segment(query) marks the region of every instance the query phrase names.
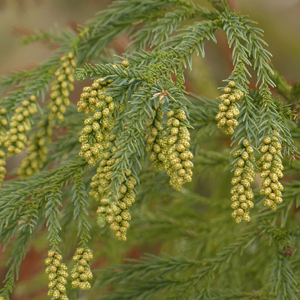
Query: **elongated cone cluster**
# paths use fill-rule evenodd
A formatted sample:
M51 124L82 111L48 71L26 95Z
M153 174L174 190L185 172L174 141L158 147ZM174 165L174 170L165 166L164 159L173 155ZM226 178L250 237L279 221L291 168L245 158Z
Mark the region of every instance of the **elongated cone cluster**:
M66 106L70 106L69 94L75 89L73 84L74 80L74 76L76 64L73 53L71 51L69 54L61 57L61 61L62 63L55 73L55 79L51 86L51 92L50 96L51 100L47 107L51 112L49 115L49 120L57 118L62 122L64 118L64 114L66 110Z
M167 114L168 119L166 123L170 130L170 134L167 141L168 146L167 160L165 166L167 173L170 177L170 184L175 190L180 190L182 185L186 182L192 182L192 172L193 164L190 160L193 158L193 154L189 151L190 143L190 134L188 129L184 123L186 116L185 112L181 109L177 109L175 112L171 110Z
M236 162L234 165L234 176L231 182L233 184L233 188L231 190L232 197L231 198L232 202L231 206L233 210L232 216L238 224L243 220L249 222L251 219L249 215L249 209L254 207L252 200L254 196L251 187L251 183L253 183L255 175L254 166L250 159L254 160L253 152L254 152L247 139L244 139L241 144L241 148L235 151L232 155L236 158Z
M6 167L6 155L4 149L4 143L6 138L6 134L5 129L8 124L7 117L7 111L5 108L1 108L3 109L0 109L0 183L4 180L6 172L5 165Z
M103 81L103 78L99 78L91 85L93 86L88 86L83 88L83 92L80 97L80 99L77 104L78 110L78 112L84 112L87 114L96 112L99 108L101 111L109 106L107 104L112 103L112 99L110 99L108 103L105 99L108 95L106 93L106 87L110 87L109 86L108 84L112 82L111 80L105 81ZM99 103L98 105L96 104Z
M6 164L6 157L5 152L1 149L2 147L0 149L0 182L2 182L4 180L6 172L5 166Z
M261 195L265 195L264 205L271 207L272 210L276 210L276 205L283 202L282 195L283 185L278 180L284 176L282 172L284 168L282 164L281 155L281 145L276 136L271 137L267 135L264 139L260 148L260 151L262 155L259 162L262 171L259 175L264 178L260 192Z
M31 129L31 125L30 116L37 112L37 107L35 103L36 97L32 95L29 100L25 100L22 102L22 106L17 108L14 115L12 116L10 124L10 128L6 135L4 145L7 149L7 156L9 157L13 155L17 155L21 153L25 149L25 145L27 142L27 138L25 133Z
M102 158L102 151L110 148L109 133L112 129L114 127L116 106L111 96L106 95L103 82L99 83L100 79L92 84L92 87L85 87L78 103L78 111L83 111L84 109L86 113L93 112L93 117L87 118L84 122L85 126L80 133L79 140L82 145L79 155L85 158L90 165L95 165L98 160Z
M0 121L1 127L5 128L8 124L7 118L6 113L7 115L7 110L5 108L1 108L0 111Z
M45 261L46 267L47 265L46 272L47 274L48 272L49 281L48 288L49 286L48 296L51 296L51 300L59 299L64 300L68 300L68 298L66 294L66 287L67 282L66 278L68 277L67 268L65 264L61 262L62 260L62 256L58 253L54 251L48 251L48 257Z
M116 153L117 147L115 138L115 135L110 135L109 138L109 145L108 143L109 148L103 152L102 160L101 161L96 174L92 177L92 181L90 185L92 189L89 194L94 197L96 201L98 201L103 197L106 192L106 190L105 190L109 185L111 181L112 172L113 170L113 166L115 162L115 159L111 157L115 151Z
M91 288L91 286L88 280L91 280L93 277L90 266L90 261L93 257L92 251L89 249L82 248L78 248L76 251L75 255L73 257L73 261L77 262L76 263L71 272L71 277L73 280L71 284L72 287L75 288L79 287L82 290L87 290Z
M192 182L192 172L193 164L191 161L193 154L189 151L190 143L190 134L187 127L184 123L187 119L184 110L178 108L176 111L170 110L167 114L167 123L168 130L163 130L162 122L163 113L158 109L153 120L148 125L149 129L146 138L146 151L151 152L150 159L153 163L153 166L157 167L160 170L166 170L168 175L170 176L170 185L175 189L180 190L182 185L186 182Z
M132 219L128 209L135 201L135 193L134 188L137 183L136 179L132 175L130 170L125 170L125 176L122 178L118 196L118 201L109 200L112 198L111 192L107 188L112 181L112 172L114 168L114 165L117 161L113 157L114 152L118 149L115 140L114 142L115 136L111 137L112 142L109 149L103 153L103 157L97 170L97 174L93 176L91 184L92 189L89 194L94 197L96 201L100 201L100 205L97 210L98 218L97 222L100 227L104 226L106 222L110 224L111 229L116 232L116 236L121 240L126 240L126 233L129 226L128 220Z
M236 117L238 117L240 113L235 103L235 102L243 97L243 92L236 88L234 81L229 81L228 86L223 89L223 93L219 98L222 102L219 106L219 111L217 115L216 114L216 119L218 122L217 126L219 129L223 129L226 134L234 134L234 128L238 126L238 121L237 123Z
M51 143L51 137L53 133L52 128L47 117L42 123L39 127L40 128L36 133L32 135L29 141L27 149L28 155L23 158L20 166L18 170L18 174L19 174L21 178L24 178L40 172L43 167L45 160L46 162L46 157L48 150L47 144Z
M163 128L162 123L162 119L164 114L159 107L158 109L153 111L155 115L153 119L150 119L148 126L148 132L146 136L146 152L150 152L150 159L154 167L157 167L161 172L164 168L164 166L167 159L167 132Z

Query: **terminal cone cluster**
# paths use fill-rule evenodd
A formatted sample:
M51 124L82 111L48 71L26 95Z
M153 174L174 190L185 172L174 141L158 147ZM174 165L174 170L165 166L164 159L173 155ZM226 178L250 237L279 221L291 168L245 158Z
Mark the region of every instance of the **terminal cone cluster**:
M81 248L77 248L75 255L73 257L73 261L77 262L76 263L71 272L71 278L74 280L70 283L73 288L77 288L77 287L82 290L87 290L91 288L91 285L88 280L91 280L93 277L90 266L90 261L93 257L92 251L89 249Z
M37 132L32 135L29 141L28 146L26 150L29 154L23 158L20 166L18 170L18 174L20 175L20 178L24 178L40 172L46 160L46 156L48 152L47 144L51 143L51 139L53 132L52 127L48 118L44 118L39 124L38 128L41 128Z
M33 94L29 99L22 101L22 105L15 110L15 114L12 116L10 124L9 123L10 128L5 137L4 145L7 149L7 156L9 157L13 155L17 155L21 153L25 149L25 145L27 142L26 132L28 132L31 128L31 122L30 117L37 112L37 107L35 103L36 98Z
M113 195L107 188L112 183L112 173L116 159L113 158L113 153L118 150L114 134L111 137L110 149L103 153L103 157L97 170L97 174L93 176L91 184L92 189L89 194L94 197L96 201L100 201L100 205L97 210L98 218L97 222L100 227L104 226L106 222L110 224L110 228L115 232L118 239L126 241L126 233L129 226L128 221L132 219L128 209L135 201L135 193L134 188L137 182L130 170L125 170L124 175L121 180L117 201L111 200Z
M56 79L53 82L51 86L51 92L50 96L51 100L47 107L51 112L49 115L49 120L56 118L63 122L64 118L64 114L66 111L66 107L70 105L69 94L75 89L73 84L74 80L74 76L76 64L73 53L71 51L70 53L61 57L61 65L54 74Z
M94 166L98 160L102 158L103 151L108 149L110 144L109 140L110 132L114 126L115 120L115 114L116 106L111 96L105 94L105 90L104 86L107 85L107 82L101 82L102 78L93 83L91 87L85 87L78 103L78 111L84 111L87 113L93 112L93 116L88 118L84 122L85 126L80 133L79 140L81 144L81 150L79 153L80 156L85 158L88 163L89 164Z
M62 300L68 300L68 298L66 294L66 287L67 282L66 278L68 277L67 268L65 264L61 262L62 260L62 256L57 252L50 250L52 251L48 251L48 257L45 261L46 266L46 273L48 273L49 282L48 287L49 287L48 296L51 296L51 300L59 299Z
M161 171L164 169L164 165L167 159L167 141L166 132L167 131L163 130L162 121L164 114L159 107L157 110L154 110L154 118L149 120L148 128L148 132L146 136L146 152L150 152L150 159L152 162L153 166L157 168Z
M276 136L271 137L267 135L264 139L260 148L261 156L259 163L261 170L260 176L263 178L262 188L259 193L266 196L264 203L265 206L271 207L272 210L276 210L277 204L283 203L282 194L283 186L279 181L283 176L282 172L284 168L282 164L281 155L281 149L282 147Z
M216 117L217 122L218 120L217 128L224 130L225 133L232 135L234 132L234 128L238 126L238 122L236 119L240 113L235 102L243 97L243 92L236 88L236 85L234 81L229 81L228 86L223 89L223 94L219 98L222 103L218 105L219 111Z
M231 182L233 184L233 188L231 190L232 197L231 198L232 202L231 206L233 210L232 217L235 219L236 223L240 223L243 220L249 222L251 219L249 215L249 209L254 207L254 203L252 201L254 196L251 187L251 183L253 183L255 175L254 166L251 160L254 160L253 154L254 150L250 145L247 139L243 139L239 149L234 152L233 155L236 161L234 165L234 176Z
M152 122L149 123L148 133L146 137L147 146L145 151L150 152L150 160L154 163L152 164L160 170L166 170L168 175L170 176L170 184L174 189L179 190L185 182L192 182L192 172L193 164L191 161L193 154L189 151L190 143L190 134L185 122L187 119L184 110L180 109L168 111L166 124L168 128L167 130L163 130L163 126L161 124L163 113L158 109Z

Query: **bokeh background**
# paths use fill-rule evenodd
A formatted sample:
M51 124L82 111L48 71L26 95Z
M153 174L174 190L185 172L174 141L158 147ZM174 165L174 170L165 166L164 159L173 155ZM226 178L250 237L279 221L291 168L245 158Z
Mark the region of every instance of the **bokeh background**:
M51 50L47 44L37 43L26 46L20 46L22 39L37 30L42 29L47 31L54 30L56 24L64 28L69 27L76 30L78 24L83 24L88 19L93 17L96 12L108 6L113 1L107 0L0 0L0 76L21 69L30 69L51 55ZM257 21L259 27L265 30L265 39L269 45L269 50L273 55L272 63L279 72L286 77L288 82L293 83L300 79L300 0L230 0L229 3L233 9L242 14L249 15L250 19ZM196 58L193 72L186 72L188 90L212 98L218 95L217 87L222 85L222 79L227 78L232 69L231 56L225 37L222 33L217 33L218 45L208 41L206 48L206 58ZM40 250L44 247L36 243L31 249L21 268L20 279L12 300L44 299L47 288L43 289L34 289L34 285L39 285L39 278L37 274L43 269L44 252ZM129 40L126 36L122 36L112 44L118 54L122 54ZM132 248L126 257L138 258L142 252L142 249ZM74 92L72 101L76 103L83 84L78 83ZM21 158L20 157L10 159L8 168L12 170L17 166ZM193 1L203 5L210 6L205 0ZM1 282L5 274L4 271L0 276ZM2 265L0 270L5 271Z

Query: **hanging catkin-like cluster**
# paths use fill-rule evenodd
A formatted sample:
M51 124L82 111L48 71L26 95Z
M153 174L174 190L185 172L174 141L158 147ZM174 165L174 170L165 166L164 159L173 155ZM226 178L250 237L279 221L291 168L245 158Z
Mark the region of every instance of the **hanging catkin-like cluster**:
M7 111L5 108L1 108L3 109L0 109L0 183L4 180L6 172L5 165L6 167L6 155L4 149L4 145L6 134L6 133L5 129L8 124L7 117Z
M29 100L22 101L22 105L15 110L15 114L12 116L10 124L9 123L10 128L6 135L4 145L7 149L7 156L9 157L13 155L17 155L21 153L25 149L25 145L27 141L26 133L31 129L31 122L30 117L37 112L37 107L35 103L36 97L32 95Z
M26 150L29 154L22 159L18 172L21 178L24 178L40 172L43 167L44 163L46 160L46 156L48 152L47 144L51 143L51 137L53 133L52 127L48 118L44 118L38 125L39 130L34 134L32 136L29 141L28 146Z
M110 229L114 231L118 239L126 241L126 233L130 225L129 225L128 221L132 220L128 209L135 201L135 196L134 187L137 183L135 178L131 174L131 170L125 170L125 177L122 178L122 184L120 187L119 192L118 201L110 201L109 198L104 198L111 196L110 193L103 193L103 197L100 201L100 205L97 210L98 217L98 221L102 221L105 219L106 222L110 224ZM104 173L100 173L100 175Z
M160 108L156 109L158 110L153 110L154 114L154 118L149 120L148 127L148 132L145 139L147 144L146 147L146 152L150 152L150 159L154 167L157 167L161 172L165 168L165 164L167 159L167 141L166 132L167 131L163 130L162 122L164 114Z
M276 136L268 136L263 139L262 144L260 148L262 155L259 161L259 164L262 170L260 174L261 177L264 178L260 192L261 195L266 195L266 199L264 201L264 205L271 207L272 210L276 210L276 205L283 202L282 195L283 186L278 180L284 176L282 172L284 168L282 164L281 155L281 145Z
M70 105L69 95L74 89L73 83L76 64L73 53L71 51L69 54L61 57L61 65L55 73L56 78L52 83L51 88L50 101L47 106L50 111L49 115L42 119L38 126L41 129L31 137L29 144L26 150L30 154L23 158L20 168L17 170L21 178L40 172L46 159L46 156L48 152L47 144L51 142L51 137L53 133L52 129L54 120L56 118L61 121L64 119L63 115L66 110L66 106Z
M103 153L103 157L97 170L97 174L93 176L91 184L92 189L89 194L94 197L96 201L100 201L100 205L97 210L98 218L97 222L101 228L104 226L105 222L109 223L112 230L116 232L116 236L120 239L126 241L126 233L129 226L128 221L132 219L128 209L135 201L135 195L134 188L137 183L136 179L132 175L130 170L124 170L125 175L122 179L118 195L118 201L111 200L114 196L111 191L106 189L112 181L112 171L117 160L113 158L113 155L118 149L115 139L115 135L110 135L109 149Z
M103 79L99 79L93 83L91 87L85 87L78 103L78 112L85 111L86 113L93 112L93 116L88 118L84 122L85 126L80 133L79 140L82 145L81 146L80 156L85 158L89 164L94 166L99 159L101 159L103 150L107 150L109 147L109 133L114 126L115 120L115 114L116 106L111 96L105 94L105 86L108 82L101 82Z
M179 108L175 112L172 110L168 111L166 124L169 130L164 130L162 124L164 113L159 108L155 111L155 115L153 119L149 121L148 128L148 132L146 136L146 151L150 152L150 159L153 163L153 166L157 167L160 170L166 170L168 175L170 176L170 185L175 189L180 190L182 185L186 182L192 182L192 172L193 164L191 161L193 154L189 151L190 143L190 134L187 127L184 123L187 119L184 110Z
M56 78L53 82L51 86L51 92L50 96L51 100L47 107L51 112L49 115L49 119L58 118L61 122L64 118L64 114L66 110L66 106L70 106L69 94L75 89L73 84L74 80L74 76L76 64L73 53L71 51L70 53L61 57L61 61L62 63L60 67L56 70L55 74L54 74Z
M92 177L92 181L90 185L92 189L89 194L94 197L96 201L98 201L104 196L105 192L105 190L108 186L110 182L112 173L112 165L113 165L115 161L112 157L112 153L113 153L117 150L115 138L115 135L110 135L109 138L109 142L107 142L108 149L107 149L103 153L102 159L99 166L97 170L97 174L96 174Z
M68 277L67 268L65 264L61 262L62 260L62 256L58 253L54 251L50 250L52 251L48 251L48 258L44 261L47 266L46 271L49 275L48 276L50 281L48 286L49 288L48 295L51 296L51 300L58 299L64 300L68 300L68 298L66 294L66 289L65 284L66 286L67 282L66 278Z
M243 93L241 90L237 89L234 81L228 82L228 86L223 89L223 94L219 98L222 103L218 105L219 111L217 115L216 114L216 119L218 122L217 126L219 129L223 129L226 134L232 135L234 132L234 128L238 126L238 123L236 119L240 113L235 102L243 97Z
M71 272L71 277L73 280L71 284L73 288L77 288L78 287L82 290L87 290L91 288L91 286L88 280L91 280L93 277L90 266L90 261L93 257L92 251L90 249L82 248L77 248L75 255L73 257L73 261L77 262L76 263Z
M254 160L253 152L254 152L247 139L243 139L241 144L241 148L237 150L233 153L233 157L235 157L234 172L234 176L231 182L233 184L233 188L231 190L232 197L231 198L232 202L231 206L233 210L232 216L238 224L243 220L247 221L247 222L251 220L249 213L249 209L254 207L252 200L254 196L251 187L251 183L253 183L255 175L254 166L251 160Z
M167 173L170 177L170 184L175 190L180 190L182 185L186 182L192 182L192 172L193 164L190 160L193 158L193 154L189 151L190 143L190 134L188 129L184 122L187 118L185 113L183 109L178 109L174 112L173 110L168 111L167 116L167 121L166 123L169 128L170 132L167 142L168 146L167 159L165 166Z

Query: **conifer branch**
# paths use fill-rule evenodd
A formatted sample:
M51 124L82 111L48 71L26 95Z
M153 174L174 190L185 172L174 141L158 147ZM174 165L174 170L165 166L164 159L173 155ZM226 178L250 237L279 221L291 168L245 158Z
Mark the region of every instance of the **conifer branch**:
M290 267L289 262L286 256L279 252L275 252L274 259L273 265L274 265L272 273L272 290L277 294L277 299L290 300L298 300L298 292L297 281L293 272Z
M60 188L62 187L58 186L55 186L57 187L53 187L53 189L52 193L48 196L46 201L47 201L45 208L45 216L47 219L46 225L48 228L49 233L48 237L50 244L54 251L58 251L58 244L60 243L61 239L59 236L59 232L61 229L58 218L59 213L59 208L62 204L62 196Z
M292 140L300 141L297 127L293 120L298 118L288 105L298 108L299 84L289 85L272 67L261 29L254 27L255 22L230 10L229 5L224 0L210 1L214 9L207 9L183 0L133 0L129 1L114 1L108 10L99 13L75 32L57 28L54 33L41 31L25 38L23 44L42 41L59 46L52 57L31 70L17 72L0 77L1 101L0 130L0 179L5 177L5 157L24 149L28 134L33 136L29 143L29 154L23 162L19 174L25 178L7 181L0 190L0 240L5 250L11 250L8 270L0 296L0 300L8 300L31 237L46 223L51 249L45 262L49 280L49 296L66 300L67 268L60 253L60 243L72 234L78 234L80 247L72 253L75 265L71 272L73 288L90 289L92 251L87 247L94 245L100 234L105 246L97 251L97 255L120 259L124 253L129 251L133 241L142 248L152 242L173 254L162 257L151 255L97 272L94 288L110 286L111 290L102 299L273 299L298 299L297 290L299 253L294 251L299 242L298 209L300 205L299 182L295 176L300 167L296 160L288 167L289 175L294 181L285 183L285 191L278 179L282 177L281 149L283 141L283 154L293 153L293 158L297 158L298 149ZM215 101L186 92L183 68L192 68L194 54L205 56L205 41L216 41L215 33L218 29L225 31L229 46L232 50L233 73L227 77L220 105ZM256 213L252 225L241 225L243 232L228 219L228 173L231 159L234 169L232 205L237 222L250 220L247 210L253 206L252 197L256 200ZM121 62L111 59L110 43L122 34L126 34L133 40ZM95 80L84 88L77 106L72 104L67 108L73 87L73 72L76 67L77 80L90 78ZM215 117L219 110L224 119L236 148L232 152L233 159L229 158L230 147L224 135L218 135ZM46 109L26 111L30 98L34 105L39 95L45 102L45 94L50 84L51 94ZM252 192L250 185L258 168L265 168L262 174L264 185L260 192L271 198L261 197L256 189ZM122 246L110 238L107 227L115 231L117 237L125 241L128 227L132 227L127 244ZM257 91L249 90L250 67L256 72ZM273 256L271 281L265 280ZM257 147L263 156L255 166L255 158ZM277 212L262 209L263 204L274 208L278 204ZM285 102L271 95L273 87ZM90 221L90 216L97 219L100 231ZM53 129L58 140L52 142ZM62 129L68 134L63 136L57 129ZM145 152L150 152L151 165ZM136 183L141 183L137 194ZM77 114L84 111L88 116ZM25 118L26 128L21 124ZM92 189L88 195L88 184ZM232 103L241 99L240 104Z
M88 220L88 214L87 207L88 203L87 201L88 195L84 184L82 178L83 172L83 168L82 170L78 170L75 174L74 179L74 184L75 184L73 188L74 193L73 200L75 208L74 213L74 219L79 221L78 222L78 234L80 237L80 244L85 247L87 243L90 238L89 230L91 226Z

